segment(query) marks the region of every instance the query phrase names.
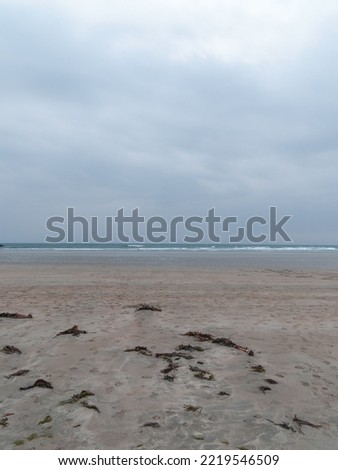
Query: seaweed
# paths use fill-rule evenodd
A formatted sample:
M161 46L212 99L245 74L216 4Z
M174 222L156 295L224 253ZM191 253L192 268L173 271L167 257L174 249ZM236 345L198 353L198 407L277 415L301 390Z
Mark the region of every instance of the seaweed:
M265 368L261 365L256 365L258 366L253 366L252 365L251 370L258 373L263 373L265 372Z
M24 440L20 439L16 440L15 440L13 444L16 446L20 446L24 444Z
M143 311L145 310L150 311L154 311L161 312L162 310L160 306L146 303L139 303L141 304L134 305L135 311Z
M20 387L20 390L26 390L31 389L37 387L44 388L53 389L53 387L51 383L43 379L39 379L35 381L33 385L31 385L24 387Z
M73 327L58 333L55 337L57 337L61 335L65 335L69 334L73 336L78 336L81 334L87 334L87 331L85 330L79 330L77 326L78 325L74 325Z
M18 354L22 354L21 350L17 348L14 346L7 345L3 347L2 352L6 353L7 354L14 354L14 353Z
M181 344L174 349L177 351L184 350L189 352L196 351L200 352L204 351L204 349L198 346L193 346L189 344L187 345Z
M215 344L219 344L223 346L229 347L240 350L246 353L250 356L254 356L254 352L248 348L239 345L230 340L230 339L222 337L216 338L213 335L199 332L195 331L190 331L182 335L185 336L191 336L202 342L207 341L209 341Z
M5 427L7 427L9 423L8 424L8 419L7 417L3 417L0 421L0 426Z
M242 351L246 353L250 356L254 356L254 352L248 348L246 347L241 346L235 343L229 339L227 338L219 337L221 338L215 338L212 342L212 343L217 344L219 344L223 346L229 347Z
M91 405L86 401L84 400L80 402L82 406L88 409L92 409L98 412L99 414L100 412L100 410L95 405Z
M173 382L175 379L175 377L170 375L165 375L163 378L163 380L170 381L168 382Z
M201 411L202 409L202 407L200 406L188 405L184 405L185 410L190 412L194 412Z
M159 423L155 422L148 422L144 424L143 425L142 427L160 428L161 427Z
M37 424L42 425L48 423L50 423L51 422L53 418L49 415L48 415L42 420Z
M296 431L296 429L288 423L284 422L280 423L277 423L272 420L266 418L266 420L277 426L287 430L290 430L295 433Z
M266 381L265 382L269 383L270 384L278 384L278 382L273 379L268 378L264 380Z
M27 369L20 369L22 370L18 370L18 371L7 376L4 377L8 379L9 379L13 377L21 376L25 375L30 371Z
M155 356L157 358L171 359L172 358L183 358L189 360L193 359L193 356L192 356L188 354L177 352L172 352L170 353L156 353Z
M138 352L146 356L151 356L154 354L151 351L146 348L148 347L141 346L137 346L134 348L126 349L125 352Z
M167 368L161 370L161 373L166 374L171 373L169 372L176 371L180 366L178 364L174 364L173 362L169 362L169 364Z
M213 336L210 334L205 334L205 333L189 331L189 332L186 333L182 335L185 336L190 336L194 337L200 341L210 341L214 340L214 336Z
M318 425L305 420L299 418L295 415L294 414L293 423L294 421L299 428L299 431L302 432L301 427L302 426L307 426L317 429L324 427L322 425Z
M83 390L78 394L74 394L70 399L62 401L58 404L62 405L69 404L73 404L85 398L90 396L94 396L95 394L89 391L85 390Z
M193 375L197 378L204 380L213 381L214 379L215 381L214 376L211 372L201 369L198 367L195 366L191 366L189 367L192 372L197 372Z
M25 315L26 314L13 313L3 312L5 313L0 313L0 318L6 318L23 319L31 319L33 318L31 314Z
M262 391L265 395L266 391L271 391L271 388L266 386L261 386L260 385L259 390Z

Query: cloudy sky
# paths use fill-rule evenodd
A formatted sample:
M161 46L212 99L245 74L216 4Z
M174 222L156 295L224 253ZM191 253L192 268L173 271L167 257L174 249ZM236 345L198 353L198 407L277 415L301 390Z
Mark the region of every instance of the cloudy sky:
M0 0L0 242L43 241L46 235L45 220L52 215L65 216L67 207L73 207L79 215L104 217L115 214L121 206L129 210L138 207L144 216L205 215L208 208L214 207L220 216L236 215L241 219L254 215L267 216L269 206L277 206L279 215L294 215L287 229L295 243L338 243L338 29L338 4L335 0L133 0Z

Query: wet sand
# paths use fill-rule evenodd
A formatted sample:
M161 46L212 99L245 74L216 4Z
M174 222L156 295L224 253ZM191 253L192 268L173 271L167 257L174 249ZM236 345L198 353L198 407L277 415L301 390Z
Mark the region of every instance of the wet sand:
M0 318L0 350L7 345L18 347L22 354L0 352L1 367L0 384L0 449L337 449L338 415L337 271L331 270L247 268L171 265L122 264L104 263L92 264L8 263L0 265L0 311L33 315L32 319ZM182 335L190 330L227 338L254 351L254 357L241 350ZM204 349L180 352L194 357L160 358L155 353L175 352L180 344ZM144 302L160 305L162 311L137 311L133 305ZM34 384L40 378L52 383L53 389L35 387L27 390L19 389ZM74 325L88 334L55 336ZM59 404L84 390L94 394L71 403ZM146 347L153 355L124 351L137 346ZM5 378L21 369L30 370L24 375ZM294 421L295 416L316 426ZM196 367L213 375L198 374ZM164 373L170 364L174 364L174 370ZM173 381L163 379L166 375L173 377ZM270 387L264 393L259 387Z

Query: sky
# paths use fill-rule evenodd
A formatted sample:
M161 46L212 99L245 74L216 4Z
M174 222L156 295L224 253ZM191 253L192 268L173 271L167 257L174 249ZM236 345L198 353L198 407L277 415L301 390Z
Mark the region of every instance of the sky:
M127 213L137 207L144 217L156 215L169 219L175 216L204 216L212 206L221 217L236 216L243 221L254 215L267 217L270 206L277 206L279 216L293 215L286 228L294 243L338 244L338 29L338 4L336 0L100 0L93 1L79 0L0 0L0 242L43 242L47 233L46 220L53 216L65 216L68 206L84 217L97 216L101 221L123 207Z

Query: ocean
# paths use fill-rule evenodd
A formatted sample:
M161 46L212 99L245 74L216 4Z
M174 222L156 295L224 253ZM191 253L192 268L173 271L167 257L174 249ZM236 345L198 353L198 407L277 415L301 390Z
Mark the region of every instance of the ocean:
M225 267L240 268L300 269L321 269L338 270L338 245L235 245L157 244L92 244L82 243L60 244L30 243L6 243L0 249L0 264L24 264L28 263L45 264L106 264L164 266L219 268Z

